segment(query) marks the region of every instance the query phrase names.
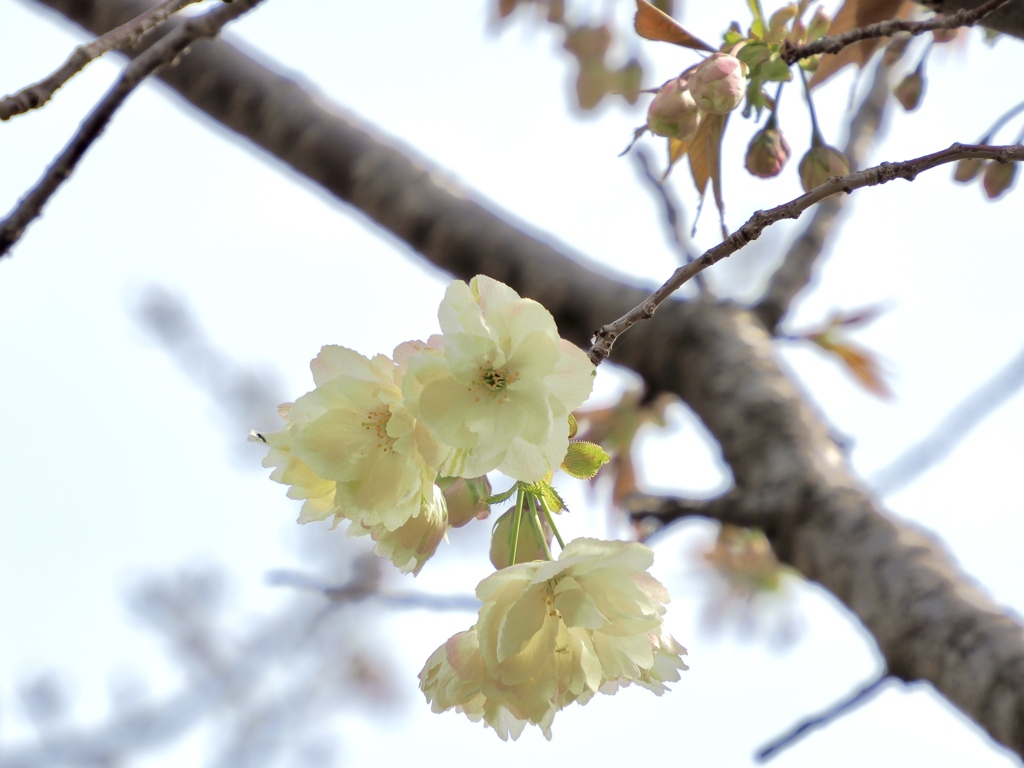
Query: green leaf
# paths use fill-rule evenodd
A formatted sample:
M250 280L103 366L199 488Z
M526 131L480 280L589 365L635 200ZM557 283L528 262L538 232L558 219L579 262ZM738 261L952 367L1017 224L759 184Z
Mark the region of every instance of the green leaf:
M569 444L567 453L561 467L566 473L578 479L588 480L594 477L603 465L610 460L609 455L597 444L584 441L577 441Z

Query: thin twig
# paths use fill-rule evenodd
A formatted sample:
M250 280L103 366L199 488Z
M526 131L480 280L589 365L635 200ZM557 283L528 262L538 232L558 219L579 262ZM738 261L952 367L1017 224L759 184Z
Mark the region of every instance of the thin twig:
M202 0L164 0L156 6L130 21L85 44L79 45L59 68L42 80L0 100L0 121L5 121L15 116L40 107L47 103L60 88L91 62L112 50L123 50L136 44L145 33L157 26L185 7Z
M939 462L952 451L954 447L989 415L999 408L1024 386L1024 347L1011 362L962 401L947 415L933 432L907 450L870 480L871 485L880 496L885 496L905 486L922 473Z
M258 5L263 0L236 0L224 4L201 16L184 22L165 38L141 54L125 70L119 79L87 117L69 143L47 170L42 178L30 192L20 200L13 212L0 225L0 259L19 240L27 226L40 215L44 206L64 181L70 176L85 153L102 132L113 115L129 95L144 79L162 66L173 61L199 38L215 36L225 25Z
M886 670L873 681L860 689L847 698L816 717L806 720L794 729L761 749L756 755L756 759L761 762L767 761L778 752L794 743L811 730L827 725L844 713L867 702L886 682L893 679Z
M696 257L685 240L683 235L679 212L666 187L652 170L649 158L641 146L632 155L650 189L658 196L662 204L664 215L664 222L674 243L681 262L687 264L693 261ZM696 280L701 293L707 294L708 288L702 275L696 275Z
M895 163L886 163L844 176L832 176L822 184L797 198L769 210L755 212L746 223L718 245L708 250L697 260L677 269L669 279L643 302L615 321L595 331L592 346L587 355L596 366L609 356L616 340L632 326L653 316L659 306L681 286L698 273L736 252L758 238L767 227L784 219L796 219L806 210L821 201L841 192L850 193L855 189L887 183L896 179L914 180L919 173L958 160L972 158L986 159L1004 163L1024 160L1024 144L998 146L980 145L967 145L956 143L946 149L914 159Z
M838 236L840 217L847 201L846 196L835 196L817 206L808 224L789 246L782 261L771 277L768 287L753 309L769 331L774 331L785 316L794 299L812 280L815 266L827 246ZM860 168L879 129L889 97L889 67L880 62L875 68L869 92L850 119L848 137L843 153L854 170Z
M1012 0L988 0L975 8L962 10L946 16L942 16L922 21L911 21L899 19L893 19L872 24L836 35L826 36L805 45L794 45L788 40L784 43L779 56L788 64L822 53L835 54L853 43L868 39L892 36L903 31L915 36L934 30L973 26L991 13L1004 5L1008 4Z

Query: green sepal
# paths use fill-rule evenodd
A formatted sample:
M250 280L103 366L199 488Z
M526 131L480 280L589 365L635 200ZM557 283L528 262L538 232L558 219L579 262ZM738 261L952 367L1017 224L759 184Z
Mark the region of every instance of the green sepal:
M510 499L519 487L518 483L510 487L507 491L483 498L481 501L486 504L493 505L501 503Z
M524 488L532 495L540 500L547 510L553 513L558 513L562 511L568 511L568 507L562 498L550 483L545 481L541 481L531 484L524 484Z
M588 480L596 476L601 467L610 460L609 455L597 444L584 441L569 443L566 455L561 467L566 473L578 479Z
M578 423L571 411L568 415L569 431L568 436L570 440L574 438L578 432Z

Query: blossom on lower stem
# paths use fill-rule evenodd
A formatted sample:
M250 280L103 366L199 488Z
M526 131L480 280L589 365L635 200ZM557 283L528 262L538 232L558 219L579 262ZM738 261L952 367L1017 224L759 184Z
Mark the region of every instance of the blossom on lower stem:
M290 486L289 497L305 499L299 519L301 523L332 517L352 521L355 535L368 534L377 542L377 552L388 557L404 571L418 570L434 550L448 526L444 498L435 484L441 448L403 404L400 385L403 368L382 354L370 359L341 346L325 346L311 364L316 389L278 410L287 423L281 431L258 436L270 447L263 464L275 468L270 478ZM417 345L407 344L395 351L400 359Z
M553 317L541 304L521 297L509 287L486 276L477 276L468 284L457 280L450 286L438 312L443 335L410 355L402 389L410 410L426 424L439 441L450 448L441 465L442 474L474 478L496 469L520 481L535 482L559 467L568 446L568 415L589 397L593 384L594 366L580 349L559 337Z
M598 692L609 693L634 682L660 695L686 666L680 657L686 652L661 626L668 592L647 571L654 559L650 549L638 543L576 539L567 545L556 561L523 563L500 570L480 583L476 593L483 603L476 626L454 637L432 655L420 675L421 687L435 712L454 708L494 728L502 738L517 737L527 722L539 726L549 739L554 713L575 701L584 704Z

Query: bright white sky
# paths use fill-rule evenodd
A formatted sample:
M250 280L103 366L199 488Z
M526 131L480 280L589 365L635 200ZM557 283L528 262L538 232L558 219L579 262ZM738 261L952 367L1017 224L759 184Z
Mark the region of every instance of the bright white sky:
M239 445L245 437L132 320L141 287L156 283L184 298L214 344L236 361L277 371L285 400L310 388L308 361L324 343L340 343L370 355L436 331L435 311L448 280L370 224L188 109L155 84L137 92L0 270L0 467L0 598L4 619L0 642L0 744L21 744L29 733L13 714L17 681L49 667L68 677L83 724L103 720L110 674L132 669L150 680L154 697L174 691L176 680L156 643L127 620L122 597L138 574L206 563L223 564L233 579L238 621L270 614L283 598L262 581L267 570L301 566L302 538L322 546L342 533L292 524L298 508ZM568 104L569 66L552 34L520 23L495 36L489 23L490 3L397 1L387 4L271 0L230 30L307 85L408 146L515 217L607 268L654 286L676 266L659 221L660 210L628 160L617 157L643 113L613 105L581 118ZM440 764L478 754L494 767L565 758L592 766L639 759L698 765L749 765L754 749L868 681L880 667L872 642L841 607L815 587L799 587L792 607L803 629L796 644L780 651L762 638L711 635L697 627L705 581L695 575L691 551L712 529L697 522L658 543L656 570L675 596L668 623L690 652L691 672L662 700L633 690L558 715L550 745L534 732L512 745L456 715L433 716L418 696L415 675L432 649L472 621L471 615L398 614L384 621L406 705L391 717L340 721L341 752L354 765ZM949 169L859 193L838 245L821 271L821 286L801 302L795 325L818 322L831 311L884 302L891 310L856 338L885 357L896 398L884 403L859 390L837 366L810 350L786 347L782 354L838 433L850 437L854 465L868 477L930 431L948 409L1012 358L1022 343L1020 189L994 205L976 187L952 186ZM968 571L1010 608L1024 610L1018 541L1024 532L1019 482L1024 399L1017 397L970 435L947 461L887 501L894 512L941 535ZM928 690L893 690L777 758L779 768L810 766L1016 764L981 732ZM1024 65L1024 46L1007 40L988 49L975 32L968 50L938 49L928 64L928 92L920 111L894 115L883 147L871 161L906 159L981 136L1002 112L1021 98L1002 75ZM0 125L0 208L8 208L37 178L117 72L114 58L93 65L42 111ZM0 0L0 93L11 92L51 71L82 38L28 1ZM644 473L649 486L686 494L720 487L720 469L680 407L671 430L646 443ZM734 120L724 170L729 225L799 194L794 163L778 181L755 182L740 167L751 124ZM785 223L710 273L722 293L754 297L794 227ZM488 568L479 532L480 553L453 565L429 564L414 587L469 593ZM713 43L732 17L747 22L744 2L688 6L686 27ZM647 82L653 86L694 62L694 54L654 43L636 43L653 66ZM852 78L847 73L822 95L819 112L827 138L837 145ZM807 145L808 119L793 90L783 104L781 123L798 158ZM606 513L577 495L569 533L606 533ZM203 754L202 741L149 760L159 766ZM697 235L700 250L716 244L716 217L707 214ZM691 212L696 199L685 172L673 184ZM598 387L607 394L622 385L608 367ZM1020 122L997 139L1014 142Z

